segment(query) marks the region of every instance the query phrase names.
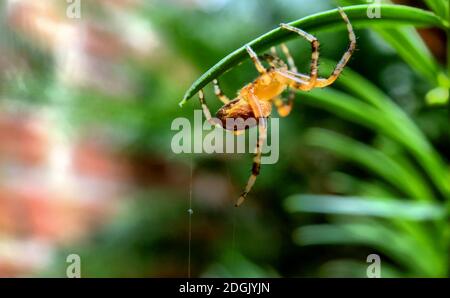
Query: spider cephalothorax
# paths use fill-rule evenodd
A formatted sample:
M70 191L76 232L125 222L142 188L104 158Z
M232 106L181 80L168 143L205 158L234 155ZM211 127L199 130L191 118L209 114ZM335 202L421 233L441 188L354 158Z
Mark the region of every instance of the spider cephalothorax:
M265 54L261 57L270 65L270 69L265 68L256 54L249 45L245 47L254 63L259 75L256 79L239 90L237 97L231 101L222 93L217 80L213 81L215 93L224 104L215 115L225 129L237 131L245 129L252 125L235 125L237 119L255 119L253 126L258 125L259 133L255 156L253 161L252 172L244 191L237 201L236 206L242 204L253 185L260 171L261 155L261 149L266 137L266 119L270 116L273 102L281 118L287 116L292 109L295 90L307 91L317 88L323 88L333 83L340 75L355 49L356 45L356 38L352 26L343 10L339 8L339 12L347 26L350 42L349 47L335 68L329 78L318 78L319 41L312 35L298 28L285 24L280 24L281 28L294 32L311 43L312 50L310 75L299 73L287 47L282 43L281 48L287 59L287 65L277 56L276 49L272 48L272 54ZM199 96L206 119L215 125L205 101L203 91L199 91ZM287 89L291 89L287 101L283 100L280 96Z

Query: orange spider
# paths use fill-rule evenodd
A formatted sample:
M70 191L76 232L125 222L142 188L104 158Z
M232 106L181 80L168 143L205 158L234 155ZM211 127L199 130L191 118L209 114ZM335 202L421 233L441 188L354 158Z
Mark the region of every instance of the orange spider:
M287 24L280 24L281 28L292 31L309 41L312 47L312 61L309 75L299 73L286 45L282 44L281 48L287 59L288 65L277 57L276 50L272 46L272 54L265 54L262 58L269 63L270 68L266 69L250 46L245 47L259 74L255 80L242 88L238 93L236 98L230 101L227 96L223 94L217 80L213 80L215 94L224 104L218 111L216 116L220 123L213 120L205 100L203 90L199 91L199 98L206 119L214 125L220 124L224 129L237 130L241 128L225 126L226 119L236 119L240 118L246 120L250 118L256 119L259 135L252 167L252 173L242 194L236 202L236 206L241 205L253 186L260 172L261 162L261 148L267 136L267 125L266 120L271 114L273 102L280 116L284 117L288 115L292 109L294 96L293 90L309 91L314 88L323 88L333 83L340 75L350 58L356 47L356 38L351 24L342 8L338 8L339 12L346 24L349 36L350 46L337 65L329 78L318 78L319 42L316 37L302 30ZM287 88L292 88L287 103L279 97Z

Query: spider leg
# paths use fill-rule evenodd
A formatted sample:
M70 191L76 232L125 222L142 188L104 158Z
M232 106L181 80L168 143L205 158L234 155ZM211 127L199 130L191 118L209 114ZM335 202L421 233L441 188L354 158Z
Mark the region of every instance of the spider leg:
M288 98L286 102L282 99L278 97L273 100L275 106L280 117L285 117L289 115L292 110L295 97L295 93L294 89L290 89L289 92Z
M251 89L250 94L249 103L253 111L255 118L259 119L258 124L258 140L256 146L255 154L253 159L252 170L251 176L249 178L244 191L238 199L235 205L237 208L244 202L248 194L251 190L260 172L261 162L262 147L267 137L267 125L266 118L263 117L262 111L257 98L253 93Z
M223 92L220 87L219 83L217 79L214 79L213 82L215 95L225 104L226 104L230 102L230 100Z
M290 53L289 49L285 43L282 43L280 46L282 50L282 51L286 58L288 63L287 63L289 67L289 71L298 75L301 75L307 77L306 75L298 74L298 70L295 64L295 62L291 54ZM271 55L281 60L278 55L275 47L271 47Z
M276 47L274 46L273 46L269 49L271 50L271 54L274 56L278 56L277 53Z
M204 94L203 90L200 90L198 94L199 94L199 100L201 104L203 112L207 121L213 126L220 126L220 124L217 120L216 118L212 118L211 113L206 103Z
M270 50L271 50L271 54L265 54L265 58L268 63L274 62L276 62L271 64L274 68L281 69L286 69L290 68L291 64L290 66L289 61L287 65L281 58L280 58L277 52L276 47L272 46ZM289 64L289 68L288 66Z
M317 83L315 87L325 87L333 83L339 76L348 62L352 55L356 47L356 38L354 33L353 28L348 18L343 9L339 7L339 12L346 24L349 36L350 44L348 49L343 56L335 68L333 72L329 78L325 79L320 78Z
M318 74L318 70L319 48L319 42L316 37L298 28L285 24L281 23L280 26L285 29L296 33L311 43L312 51L312 56L310 75L310 79L308 83L308 87L309 86L311 90L315 85L317 80Z
M246 49L247 51L250 56L250 57L254 63L257 70L260 74L262 74L266 73L266 69L265 68L262 64L258 57L251 47L248 45L247 44Z
M297 73L298 71L297 66L296 68L295 62L286 44L282 43L281 46L281 48L283 52L287 59L289 67L291 71Z
M289 91L289 93L287 103L286 103L281 107L277 108L278 113L281 117L285 117L289 115L292 110L296 94L295 90L290 88Z
M284 71L284 73L293 77L298 78L304 82L306 83L309 82L310 78L309 76L304 74L295 72L288 70L289 71Z
M283 71L277 70L275 72L278 77L278 79L286 84L290 87L292 91L295 89L303 91L308 91L312 89L309 85L309 77L305 75L291 72L289 71ZM278 114L282 117L287 116L291 112L293 104L295 97L295 93L289 93L288 103L286 104L279 99L278 98L274 99L274 103L278 110Z
M309 83L309 77L305 75L298 74L287 71L276 70L275 73L278 77L278 80L287 84L290 88L299 90L304 91L308 91L312 89Z
M262 56L265 61L273 68L278 69L286 69L288 68L285 62L276 55L276 52L275 54L271 53L273 54L265 54Z

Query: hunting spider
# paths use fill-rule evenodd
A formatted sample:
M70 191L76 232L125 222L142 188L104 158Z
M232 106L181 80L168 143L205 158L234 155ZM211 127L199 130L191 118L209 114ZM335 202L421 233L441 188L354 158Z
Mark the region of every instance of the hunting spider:
M349 47L335 68L330 77L326 78L318 78L319 42L316 37L302 30L287 24L280 24L281 28L294 32L311 43L312 51L312 60L309 75L299 73L286 45L281 44L281 49L287 60L287 64L277 56L276 50L273 46L270 54L264 54L261 58L271 66L266 70L256 53L247 44L246 49L259 73L258 77L252 82L241 88L235 99L231 100L222 92L217 80L213 80L215 94L224 104L218 111L216 115L216 122L211 116L210 111L205 101L203 90L199 91L199 97L205 117L213 125L220 125L225 129L237 131L249 128L226 127L226 118L243 119L255 118L258 126L259 135L255 151L252 168L252 173L242 194L236 202L236 206L241 205L252 188L260 172L261 162L261 149L267 136L267 124L266 119L270 116L273 103L281 117L285 117L291 112L295 95L294 90L308 91L317 88L322 88L332 84L340 75L350 58L356 47L356 40L351 23L343 10L339 8L338 10L347 27L350 43ZM280 96L288 87L291 91L286 102Z

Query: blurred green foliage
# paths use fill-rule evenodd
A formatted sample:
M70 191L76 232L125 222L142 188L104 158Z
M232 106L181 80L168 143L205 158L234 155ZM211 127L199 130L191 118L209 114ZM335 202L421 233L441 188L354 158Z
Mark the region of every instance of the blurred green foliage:
M193 99L180 109L178 105L190 83L228 54L282 22L288 22L341 5L356 4L365 1L305 1L283 0L267 1L245 0L211 1L212 4L190 5L177 1L151 1L135 13L155 30L164 45L164 52L150 62L128 58L122 70L133 83L137 91L127 96L107 94L94 90L61 86L54 80L51 56L9 32L2 32L2 38L29 58L34 67L19 80L1 82L2 94L36 107L49 105L62 112L68 133L88 130L93 124L107 127L106 134L121 137L121 147L117 149L133 160L155 159L175 167L175 171L147 168L160 177L123 198L124 206L117 218L84 242L61 249L52 267L41 276L64 276L66 253L77 252L81 255L83 276L187 276L189 185L193 182L192 253L192 271L194 276L351 276L366 277L366 256L375 252L382 257L382 277L449 276L450 212L448 101L448 79L442 61L438 61L413 27L377 28L357 29L358 49L348 68L332 88L297 94L294 110L289 117L281 120L279 163L272 165L265 165L248 201L238 210L232 206L247 178L251 164L250 155L175 155L170 150L172 120L177 117L191 117L200 104ZM345 50L347 43L345 30L312 31L322 41L320 73L327 74ZM257 75L248 60L220 77L223 90L230 96ZM288 43L301 71L308 68L309 46L305 41L294 40ZM426 1L444 19L439 5L448 5L448 1ZM211 190L225 184L225 191L216 203ZM210 87L206 93L213 108L219 107ZM191 161L194 166L193 178L188 174Z

